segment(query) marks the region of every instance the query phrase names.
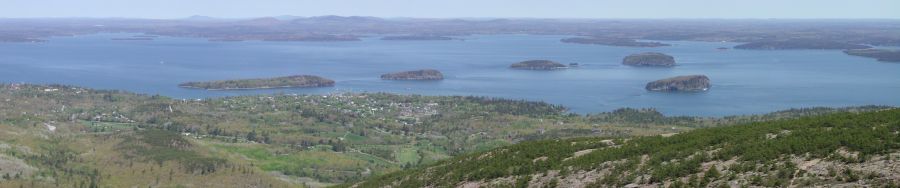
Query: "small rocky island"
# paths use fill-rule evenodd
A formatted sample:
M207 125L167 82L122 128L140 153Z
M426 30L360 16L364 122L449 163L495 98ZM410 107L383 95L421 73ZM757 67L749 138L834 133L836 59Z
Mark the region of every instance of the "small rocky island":
M530 61L525 61L517 63L510 65L510 68L514 69L533 70L553 70L567 68L567 66L563 64L556 62L548 60L528 60Z
M622 64L632 66L655 67L670 67L675 66L675 60L673 56L667 55L662 53L652 52L647 52L643 53L634 54L627 56L623 59Z
M850 55L864 57L873 58L883 62L900 62L900 50L875 49L856 49L852 50L845 50L844 53Z
M690 92L707 91L710 87L710 81L708 77L704 75L689 75L687 76L679 76L655 81L647 83L645 88L650 91L669 92Z
M421 70L407 71L402 72L390 73L381 75L380 79L387 80L442 80L444 79L443 75L440 71L431 69L425 69Z
M324 87L334 86L335 82L329 79L317 76L309 75L296 75L294 76L290 76L273 78L257 79L224 80L218 81L194 82L188 82L179 84L179 87L196 89L217 90L236 90L259 89L286 88Z

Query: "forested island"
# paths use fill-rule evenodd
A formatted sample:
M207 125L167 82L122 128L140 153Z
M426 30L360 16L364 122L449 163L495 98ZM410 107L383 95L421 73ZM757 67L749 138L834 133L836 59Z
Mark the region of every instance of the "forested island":
M876 49L855 49L853 50L846 50L843 52L849 55L864 57L874 58L879 61L888 62L900 62L900 50Z
M733 47L736 49L765 50L784 50L807 49L836 50L863 49L871 48L870 46L858 44L819 39L790 39L786 40L779 40L765 41L751 42L735 46Z
M380 76L381 79L386 80L443 80L444 78L443 74L440 71L432 69L425 69L421 70L407 71L392 73L384 74Z
M684 92L707 91L710 87L710 80L707 76L703 75L689 75L685 76L680 76L669 78L659 80L647 83L645 89L650 91L673 92Z
M554 61L546 60L528 60L510 65L510 68L514 69L533 70L553 70L567 68L567 66L563 64Z
M455 38L443 36L439 36L419 35L412 35L408 36L390 36L382 37L381 40L396 41L407 41L426 40L456 40Z
M670 67L675 66L675 61L674 57L666 54L654 52L646 52L644 53L634 54L626 56L623 60L621 64L632 66L657 67Z
M217 81L195 82L188 82L179 84L179 87L188 88L214 90L233 90L256 89L287 88L316 87L327 87L334 86L335 82L332 80L318 76L308 75L297 75L291 76L273 78L257 79L224 80Z
M637 47L656 47L669 46L671 45L659 42L646 42L638 41L634 39L620 38L596 37L589 37L591 38L583 37L576 37L574 38L569 38L561 39L561 42L567 43L586 44L606 45L611 46Z

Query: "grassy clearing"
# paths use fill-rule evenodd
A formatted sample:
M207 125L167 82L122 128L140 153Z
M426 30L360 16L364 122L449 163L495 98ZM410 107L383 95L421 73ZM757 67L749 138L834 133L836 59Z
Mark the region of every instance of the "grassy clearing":
M329 182L342 182L354 180L369 169L376 168L393 168L392 164L379 163L378 160L361 156L347 155L342 153L327 151L294 151L274 152L268 147L264 145L254 144L235 144L231 145L220 144L213 146L235 154L238 154L247 159L264 171L277 172L292 176L313 178L319 180L329 180Z
M414 165L418 164L420 160L420 156L418 155L417 148L413 147L403 147L398 150L397 151L395 155L395 160L399 163L405 165Z

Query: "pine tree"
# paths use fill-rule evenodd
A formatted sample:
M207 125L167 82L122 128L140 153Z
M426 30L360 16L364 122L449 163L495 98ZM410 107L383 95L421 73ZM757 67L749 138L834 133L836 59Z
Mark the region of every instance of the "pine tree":
M247 134L246 139L249 141L256 141L257 135L257 134L255 130L253 130Z

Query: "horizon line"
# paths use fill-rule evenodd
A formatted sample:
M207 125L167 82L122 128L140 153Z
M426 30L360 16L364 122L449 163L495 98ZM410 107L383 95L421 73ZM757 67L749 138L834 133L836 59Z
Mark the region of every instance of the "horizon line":
M191 16L164 18L134 17L102 16L49 16L43 17L39 16L33 17L0 17L0 19L123 19L146 20L187 20L198 17L205 18L212 20L248 20L264 18L295 17L294 19L326 17L358 17L369 18L392 19L432 19L437 20L460 19L496 19L531 20L543 19L546 20L900 20L900 18L879 18L875 17L869 18L860 18L836 17L828 18L780 17L765 18L757 17L735 18L699 17L596 17L592 18L588 17L463 17L418 17L396 16L387 16L383 17L379 16L345 15L329 15L307 16L284 15L270 16L244 17L220 17L200 15L189 15Z

